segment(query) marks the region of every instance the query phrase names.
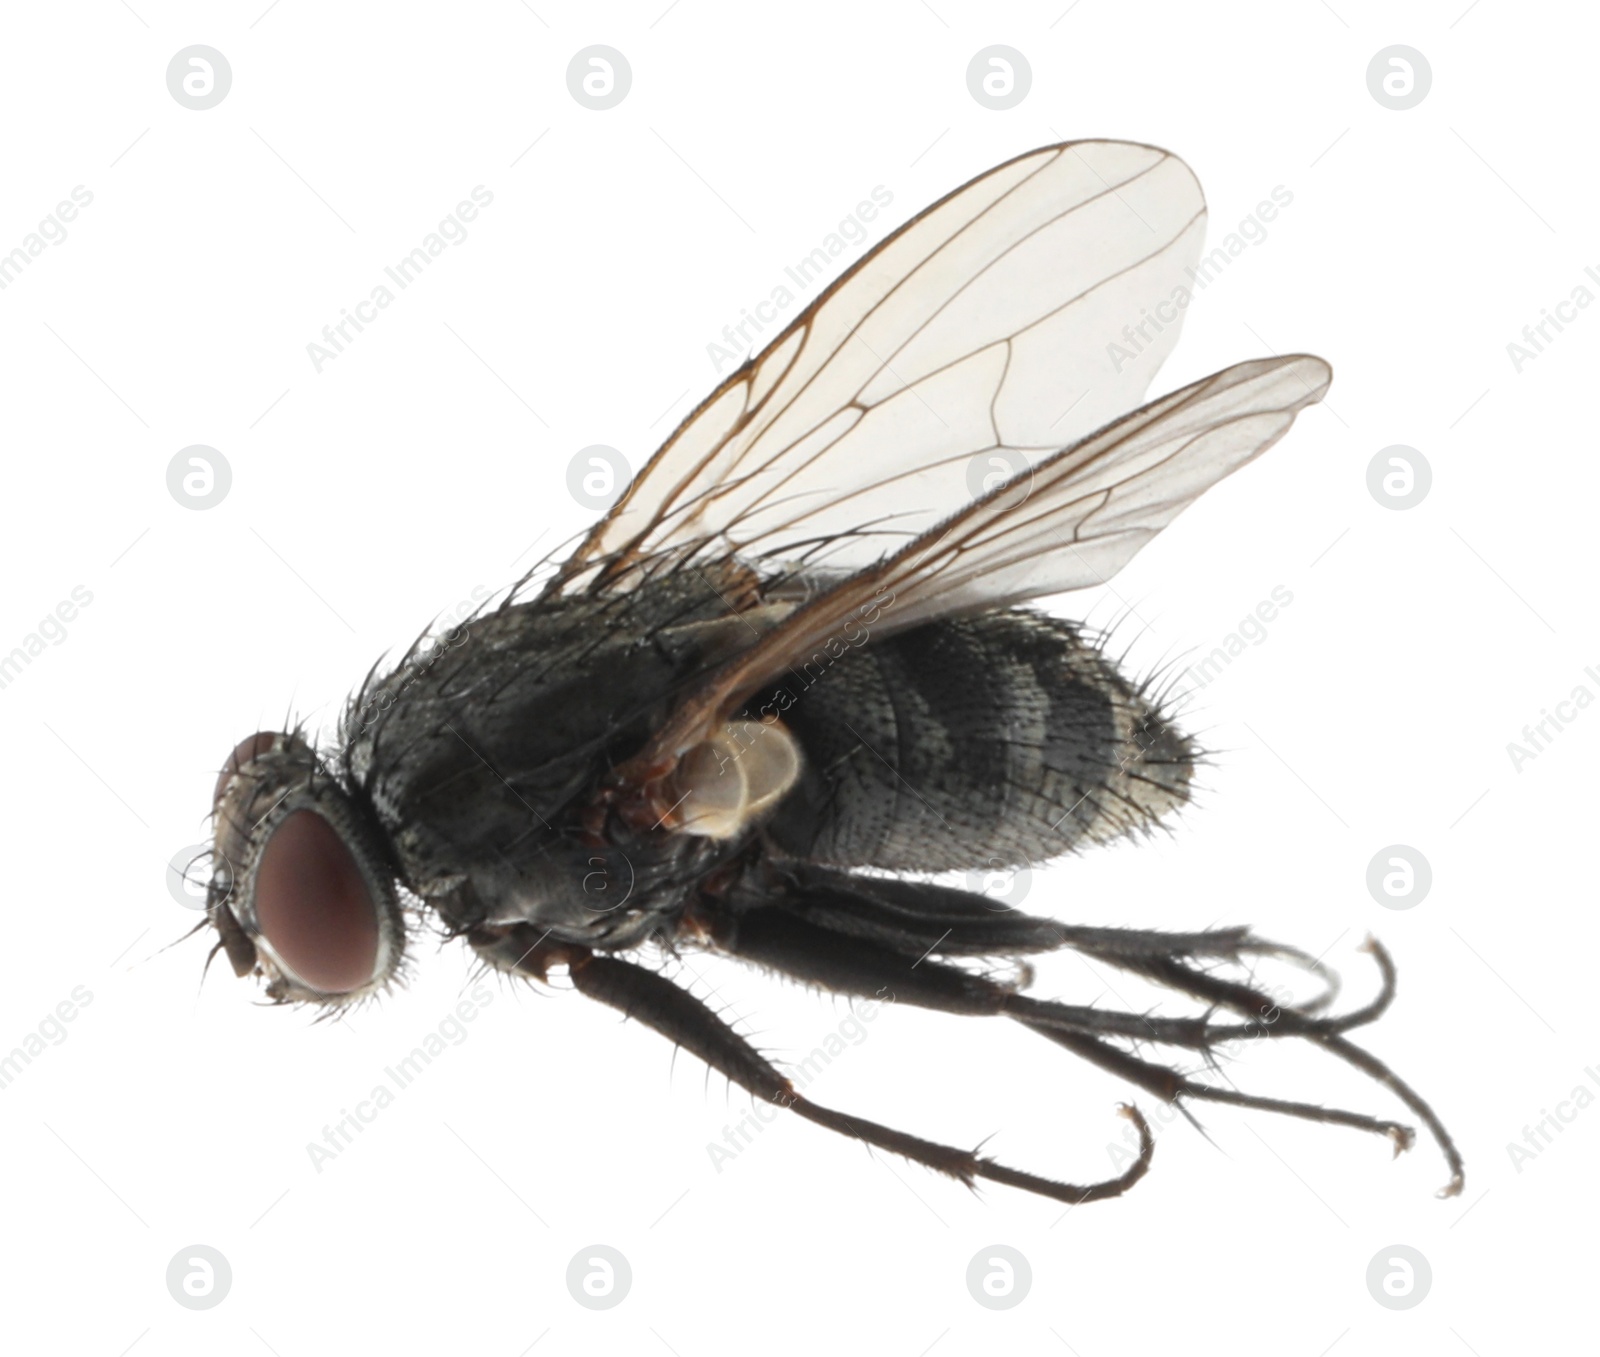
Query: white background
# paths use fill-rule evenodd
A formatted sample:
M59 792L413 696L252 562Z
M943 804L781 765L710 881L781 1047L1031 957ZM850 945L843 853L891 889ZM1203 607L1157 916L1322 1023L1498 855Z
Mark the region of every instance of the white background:
M94 202L0 294L5 476L0 652L11 649L80 584L94 600L0 695L8 878L0 1046L9 1050L80 985L93 999L0 1096L5 1185L0 1342L15 1352L597 1352L1147 1353L1544 1351L1583 1328L1600 1110L1587 1108L1520 1165L1508 1151L1600 1062L1593 1026L1592 706L1519 771L1506 748L1600 664L1590 593L1597 307L1516 372L1506 346L1600 266L1591 141L1596 20L1572 6L1323 4L804 4L351 6L105 2L9 8L0 71L6 147L0 249L12 250L80 183ZM1435 1102L1469 1159L1465 1195L1436 1201L1445 1170L1428 1142L1394 1163L1380 1139L1215 1108L1161 1132L1151 1176L1124 1200L1070 1211L1001 1187L978 1193L785 1118L716 1172L707 1149L751 1104L651 1034L571 995L501 986L467 1033L321 1173L306 1150L451 1010L470 975L465 947L418 943L411 987L339 1024L260 1007L196 937L153 957L196 920L168 894L166 861L203 836L213 773L235 740L294 711L323 726L378 656L593 520L565 491L573 452L605 442L638 463L716 379L706 347L880 184L894 195L870 240L985 167L1040 144L1090 135L1153 141L1186 158L1207 190L1214 242L1281 184L1294 202L1196 303L1157 391L1273 349L1325 355L1336 382L1277 449L1206 497L1117 577L1114 594L1059 599L1058 611L1118 626L1135 672L1211 650L1278 585L1294 602L1190 707L1216 761L1175 833L1036 871L1027 908L1074 919L1183 929L1239 921L1327 956L1370 993L1362 936L1380 934L1401 966L1397 1004L1364 1038ZM1071 1179L1110 1174L1125 1086L1004 1023L887 1010L809 1089L818 1099ZM701 957L688 979L779 1058L797 1059L850 1016L846 1005ZM480 183L495 195L469 233L319 374L305 348ZM1306 1048L1260 1045L1228 1068L1241 1086L1391 1109L1381 1091ZM1364 885L1368 860L1394 842L1422 851L1435 882L1416 909L1381 909ZM594 113L567 92L567 61L593 42L625 53L634 85L618 108ZM986 110L966 90L967 61L993 42L1024 52L1034 84L1014 110ZM581 1309L564 1282L570 1258L599 1242L628 1257L633 1290L614 1310ZM205 1313L177 1306L164 1284L169 1258L196 1243L227 1256L233 1290ZM1434 84L1417 108L1391 112L1367 91L1368 60L1395 42L1425 53ZM180 107L164 82L172 54L201 42L227 55L233 87L207 112ZM1387 510L1366 489L1373 454L1401 442L1425 454L1434 487L1417 509ZM197 513L167 493L168 461L197 442L222 451L234 480L220 506ZM1034 1278L1023 1304L991 1312L967 1292L968 1261L995 1243L1022 1251ZM1368 1261L1395 1243L1422 1251L1434 1277L1424 1303L1397 1313L1368 1294ZM1115 1003L1104 982L1068 955L1041 965L1038 993Z

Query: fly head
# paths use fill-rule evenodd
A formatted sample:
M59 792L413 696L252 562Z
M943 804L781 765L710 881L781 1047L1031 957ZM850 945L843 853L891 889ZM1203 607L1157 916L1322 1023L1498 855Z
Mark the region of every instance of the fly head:
M229 756L214 789L213 873L208 892L208 916L237 975L261 975L272 1000L343 1006L382 990L400 969L406 930L384 836L367 806L342 787L313 748L297 733L260 732L241 742Z

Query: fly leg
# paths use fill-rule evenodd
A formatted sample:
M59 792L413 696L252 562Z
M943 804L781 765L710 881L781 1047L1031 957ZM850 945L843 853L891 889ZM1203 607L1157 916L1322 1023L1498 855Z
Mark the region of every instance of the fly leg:
M1343 1029L1372 1020L1392 999L1395 977L1392 961L1377 943L1370 944L1384 977L1383 991L1365 1007L1338 1018L1314 1018L1290 1009L1279 1009L1265 993L1174 962L1170 968L1136 968L1171 985L1247 1015L1252 1022L1218 1025L1207 1018L1173 1019L1037 1000L961 968L920 958L914 960L892 949L817 927L781 908L772 908L719 919L712 937L722 950L781 974L838 992L891 999L959 1015L1008 1016L1090 1061L1167 1100L1195 1099L1251 1108L1387 1135L1398 1152L1411 1146L1415 1133L1400 1123L1344 1109L1260 1096L1201 1082L1117 1047L1115 1041L1143 1041L1198 1051L1209 1057L1217 1044L1263 1035L1300 1036L1321 1045L1387 1087L1428 1126L1444 1153L1453 1175L1442 1195L1460 1191L1462 1160L1447 1131L1427 1103L1386 1066L1343 1036Z
M982 894L945 885L868 876L803 863L763 862L754 867L735 889L735 909L761 909L773 905L828 931L861 939L915 959L930 956L1016 957L1068 947L1102 962L1148 976L1161 966L1202 962L1244 963L1247 957L1276 958L1314 977L1323 991L1297 1004L1297 1011L1308 1016L1327 1008L1338 994L1338 975L1318 960L1294 948L1255 937L1247 927L1235 926L1181 933L1113 927L1079 926L1023 913Z
M980 1177L1073 1205L1120 1195L1146 1174L1153 1152L1153 1139L1143 1116L1131 1105L1120 1109L1138 1128L1141 1144L1139 1156L1122 1175L1085 1186L1071 1185L1014 1169L971 1152L933 1142L806 1100L785 1077L700 1000L658 974L628 962L592 953L572 956L567 963L574 987L586 996L609 1005L657 1030L760 1098L786 1108L823 1127L902 1156L953 1177L970 1186Z
M1447 1129L1427 1101L1386 1064L1345 1037L1344 1031L1376 1019L1387 1007L1395 994L1396 972L1392 959L1381 943L1369 938L1364 947L1374 957L1384 981L1379 994L1361 1009L1345 1016L1337 1026L1314 1021L1306 1031L1290 1033L1311 1040L1390 1090L1422 1121L1438 1144L1451 1170L1451 1178L1437 1194L1444 1198L1459 1194L1464 1184L1464 1160ZM1252 987L1217 977L1187 965L1179 959L1170 957L1136 969L1154 979L1195 996L1245 1014L1272 1003L1270 997Z
M699 999L662 976L635 964L578 947L548 941L524 924L509 930L485 930L471 939L483 957L502 969L543 979L550 965L565 965L575 990L647 1025L689 1051L757 1097L783 1107L816 1124L944 1173L971 1187L980 1179L1010 1186L1071 1205L1119 1196L1147 1173L1155 1145L1147 1122L1134 1106L1121 1108L1140 1133L1140 1155L1120 1176L1085 1185L1072 1185L1018 1170L966 1150L936 1143L806 1100L790 1081Z

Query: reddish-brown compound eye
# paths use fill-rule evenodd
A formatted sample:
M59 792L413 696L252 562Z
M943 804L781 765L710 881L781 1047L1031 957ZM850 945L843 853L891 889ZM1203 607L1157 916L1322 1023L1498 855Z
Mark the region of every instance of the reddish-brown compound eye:
M255 758L271 750L275 742L284 738L281 734L274 732L258 732L240 742L230 754L218 778L213 797L214 804L220 799L230 777Z
M290 813L271 835L262 852L255 883L254 906L259 933L296 978L323 994L343 994L362 988L374 978L380 946L378 908L353 854L324 816L310 809Z

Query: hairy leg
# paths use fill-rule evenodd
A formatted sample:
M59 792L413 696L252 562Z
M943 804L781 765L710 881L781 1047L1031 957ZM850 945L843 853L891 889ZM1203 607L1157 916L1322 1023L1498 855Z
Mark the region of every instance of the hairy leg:
M1143 1041L1211 1054L1222 1043L1260 1037L1301 1037L1320 1045L1390 1089L1430 1129L1449 1163L1452 1176L1442 1195L1454 1195L1463 1181L1462 1159L1451 1138L1429 1105L1377 1058L1349 1041L1343 1032L1379 1017L1394 996L1395 974L1392 961L1377 943L1369 944L1384 980L1379 994L1365 1006L1344 1015L1323 1018L1279 1005L1260 989L1199 970L1180 953L1157 953L1153 942L1164 935L1146 933L1106 959L1159 982L1245 1016L1245 1023L1222 1024L1205 1017L1175 1019L1038 1000L963 969L923 957L913 960L891 946L817 925L786 905L749 911L717 920L712 937L722 950L781 974L837 992L891 999L954 1014L1010 1017L1081 1056L1172 1102L1187 1098L1263 1110L1321 1123L1343 1125L1388 1136L1398 1152L1414 1143L1414 1132L1398 1122L1339 1108L1262 1096L1203 1082L1119 1048L1114 1041Z
M971 1185L982 1178L1073 1205L1120 1195L1146 1174L1154 1149L1148 1125L1135 1107L1122 1108L1140 1131L1141 1153L1121 1176L1083 1186L1068 1184L1011 1168L975 1153L932 1142L810 1101L795 1090L792 1083L701 1001L657 973L612 957L576 952L565 958L573 985L580 992L650 1026L753 1093L819 1125L922 1164Z

